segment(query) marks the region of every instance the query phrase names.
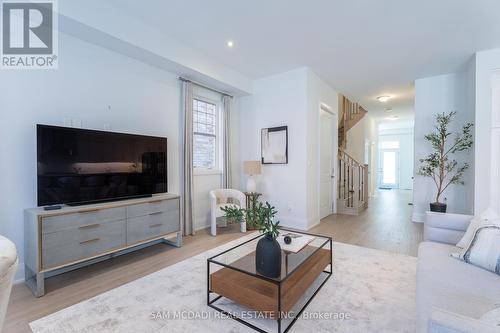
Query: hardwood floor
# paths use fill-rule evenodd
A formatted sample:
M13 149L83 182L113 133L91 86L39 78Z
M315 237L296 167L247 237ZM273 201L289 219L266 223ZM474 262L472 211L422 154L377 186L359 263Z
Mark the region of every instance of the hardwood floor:
M183 237L183 247L177 248L164 244L159 244L73 271L60 275L52 277L46 280L46 295L36 299L24 284L17 284L13 287L3 332L13 333L18 332L31 332L28 324L32 321L50 314L142 277L208 250L243 236L239 231L239 225L232 225L227 228L219 228L217 237L212 237L207 229L199 232L194 236Z
M414 256L417 255L418 244L423 240L423 224L411 222L411 218L413 206L407 204L412 201L412 191L406 190L380 190L375 198L370 198L368 209L362 212L359 216L337 215L332 215L322 220L320 224L309 231L331 235L335 241L351 244Z
M13 288L4 328L4 332L31 332L27 323L127 283L242 236L237 225L233 225L227 228L221 228L217 237L210 236L208 229L199 232L194 236L185 237L183 247L177 248L162 244L157 245L57 276L47 279L46 284L46 295L40 298L35 298L24 284L17 284ZM411 198L411 191L379 191L377 197L370 202L368 209L358 216L332 215L322 220L320 224L309 231L317 233L332 235L336 241L416 256L418 244L423 238L423 225L411 222L412 206L407 205Z

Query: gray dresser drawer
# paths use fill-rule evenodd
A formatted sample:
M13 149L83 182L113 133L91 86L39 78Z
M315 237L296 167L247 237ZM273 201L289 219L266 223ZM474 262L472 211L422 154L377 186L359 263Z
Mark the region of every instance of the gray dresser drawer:
M126 220L120 220L103 224L98 227L87 229L78 229L64 230L54 233L42 235L42 265L43 269L66 264L73 262L126 246Z
M152 213L148 215L127 219L127 245L129 245L177 231L180 229L179 222L179 209L162 212Z
M177 198L175 199L163 200L146 203L141 204L131 205L127 207L127 217L130 218L144 216L154 213L164 212L174 210L179 210L179 199Z
M112 221L124 220L126 217L126 207L117 207L115 208L109 208L97 210L92 210L55 216L43 217L42 220L42 233L44 234L62 231L63 230L78 228L82 226L91 225L97 223L103 224Z

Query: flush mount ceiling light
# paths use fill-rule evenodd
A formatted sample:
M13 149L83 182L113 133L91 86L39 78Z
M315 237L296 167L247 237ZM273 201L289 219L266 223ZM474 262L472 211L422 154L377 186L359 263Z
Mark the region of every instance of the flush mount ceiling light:
M228 40L226 44L228 48L233 48L234 44L235 43L231 40Z
M379 102L383 102L384 103L388 101L391 97L392 96L385 95L381 95L383 96L378 96L377 99Z
M387 117L384 119L389 120L393 121L398 119L398 116L391 116Z

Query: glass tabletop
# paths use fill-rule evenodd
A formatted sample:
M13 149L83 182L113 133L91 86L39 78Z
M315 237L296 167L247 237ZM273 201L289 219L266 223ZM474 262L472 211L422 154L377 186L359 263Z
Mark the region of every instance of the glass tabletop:
M251 239L208 259L210 262L256 276L265 279L279 281L283 281L294 272L297 268L318 251L331 251L331 237L306 233L280 228L280 235L277 240L289 234L292 238L292 243L296 243L303 242L303 246L298 246L302 248L298 252L286 251L282 249L281 253L282 257L281 264L282 262L281 276L277 278L268 278L258 273L256 269L255 251L258 241L265 235L261 234ZM295 247L294 251L298 250Z

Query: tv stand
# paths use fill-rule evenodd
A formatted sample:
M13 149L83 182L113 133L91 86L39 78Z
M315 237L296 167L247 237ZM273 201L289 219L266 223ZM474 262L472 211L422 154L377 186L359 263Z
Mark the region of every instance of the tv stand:
M182 243L180 216L180 196L171 194L161 194L145 198L117 201L81 206L63 206L60 210L47 211L42 208L25 209L25 282L37 298L45 294L44 281L46 277L59 274L149 246L161 242L180 247Z
M70 203L66 204L66 205L71 207L87 205L92 204L104 203L111 202L127 200L141 198L150 198L154 195L150 194L143 194L141 195L129 196L125 198L116 198L102 199L89 201L85 201Z

